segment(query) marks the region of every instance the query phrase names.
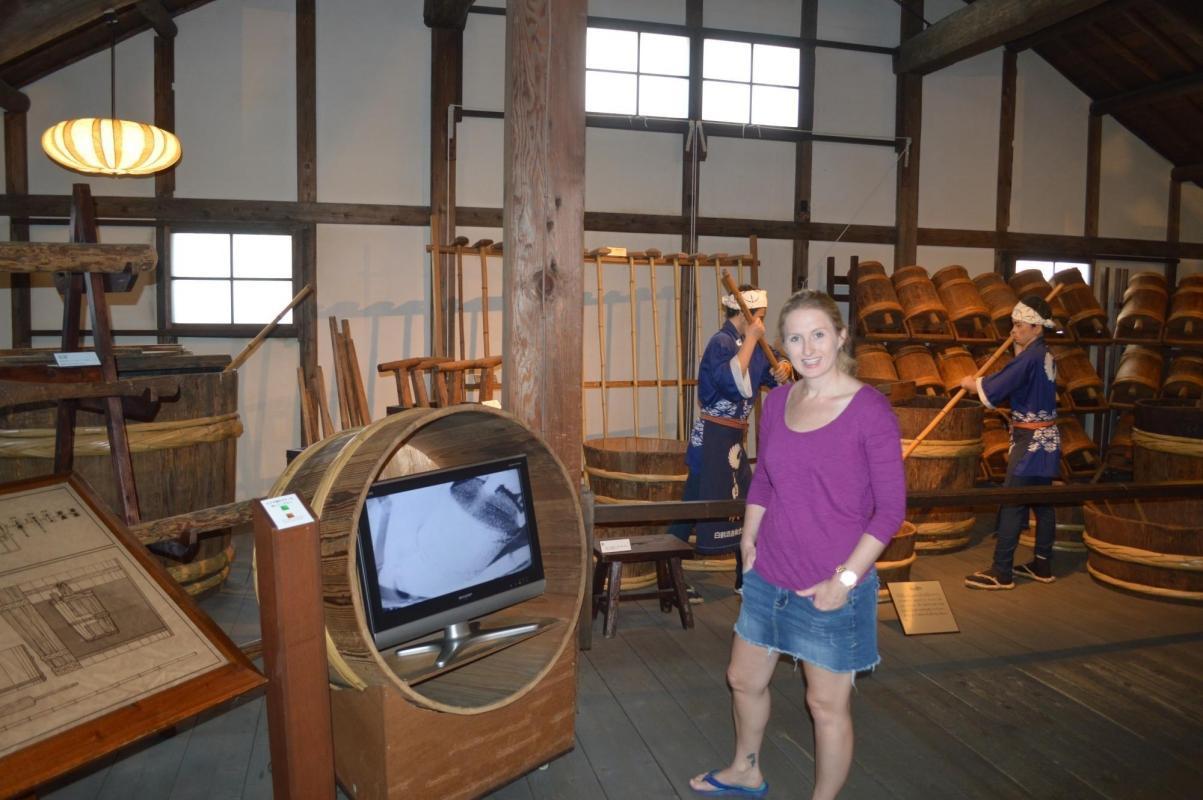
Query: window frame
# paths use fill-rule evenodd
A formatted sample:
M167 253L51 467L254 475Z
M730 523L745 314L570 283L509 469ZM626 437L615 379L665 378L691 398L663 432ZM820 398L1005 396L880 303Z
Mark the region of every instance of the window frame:
M644 119L690 120L690 99L693 89L694 75L692 39L686 31L667 32L662 29L649 29L629 25L599 24L589 21L586 29L599 29L632 33L636 33L635 62L635 71L629 71L585 67L586 79L590 72L613 75L634 76L635 80L634 113L628 114L617 112L588 111L588 97L586 97L586 113L618 118L634 117ZM679 37L685 39L689 46L690 61L685 75L678 75L656 72L643 72L642 67L642 38L644 34ZM685 80L687 89L686 95L686 113L683 117L639 114L641 90L641 77L645 76Z
M301 231L294 225L275 223L188 223L165 225L160 246L161 279L163 283L160 306L162 310L160 327L163 334L176 337L254 338L270 320L260 323L178 323L173 321L173 272L172 234L180 233L286 235L291 238L291 299L300 291L302 284L299 244ZM278 324L271 334L272 338L299 338L299 329L294 308L293 322ZM252 280L243 278L235 278L231 275L228 281Z
M795 85L760 83L755 80L755 54L757 46L777 47L793 49L798 52L801 64L801 46L766 42L725 35L703 35L701 39L703 58L704 62L705 41L710 40L749 45L748 81L744 82L718 78L705 78L703 70L699 70L698 77L700 97L704 98L704 87L707 82L737 86L746 86L748 90L748 99L746 111L746 122L733 122L729 120L706 119L705 114L704 99L700 100L701 105L698 110L698 119L705 123L740 125L768 128L800 129L796 114L794 124L787 126L753 122L752 118L756 87L787 89L796 92L796 108L801 109L801 94L802 90L800 78Z

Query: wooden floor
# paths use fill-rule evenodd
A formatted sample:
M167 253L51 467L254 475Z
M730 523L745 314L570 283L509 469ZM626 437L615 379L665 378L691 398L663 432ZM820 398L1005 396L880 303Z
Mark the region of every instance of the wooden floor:
M1058 554L1055 585L1020 582L1012 592L974 592L962 587L962 576L988 563L991 543L980 536L965 552L919 558L911 577L918 580L941 580L962 632L906 638L890 605L880 605L879 639L882 662L876 673L858 678L855 699L856 757L843 798L1198 798L1203 796L1203 606L1153 600L1108 589L1086 575L1083 555ZM697 627L684 632L677 619L646 603L622 604L617 638L603 639L596 621L593 649L581 654L576 749L569 754L489 795L495 800L546 798L628 800L689 797L688 776L720 766L730 757L732 726L724 674L738 602L724 573L689 574L708 602L695 608ZM266 717L261 698L209 717L57 788L49 798L269 798ZM774 712L761 757L773 798L806 798L814 775L813 742L800 675L783 660L772 683ZM258 638L258 620L245 557L250 539L240 538L240 563L224 590L203 605L239 641Z

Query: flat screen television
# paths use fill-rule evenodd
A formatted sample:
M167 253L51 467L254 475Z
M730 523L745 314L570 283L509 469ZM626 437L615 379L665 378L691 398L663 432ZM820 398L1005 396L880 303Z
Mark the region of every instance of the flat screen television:
M360 519L358 541L359 572L366 615L377 648L382 651L443 629L443 640L397 651L400 657L428 651L437 654L436 667L446 667L471 643L530 635L539 625L520 625L484 631L473 620L544 593L545 582L526 456L517 456L379 481L370 487Z

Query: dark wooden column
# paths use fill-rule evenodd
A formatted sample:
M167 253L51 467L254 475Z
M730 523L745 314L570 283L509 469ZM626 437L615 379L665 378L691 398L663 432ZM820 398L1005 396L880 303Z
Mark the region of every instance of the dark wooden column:
M315 0L296 0L296 94L297 116L297 196L299 202L317 202L316 164L317 154L316 127L316 39ZM318 357L318 290L316 268L316 224L308 223L297 227L294 246L294 270L299 283L314 285L314 296L296 308L294 319L297 326L300 364L308 381L316 380Z
M802 0L800 36L802 40L800 54L798 127L806 132L814 129L815 49L814 41L817 35L818 0ZM808 138L796 143L795 150L794 203L793 218L800 223L810 222L810 207L812 184L813 142ZM791 273L790 290L797 291L807 284L808 274L809 237L794 238Z
M909 154L900 159L897 168L895 269L917 262L917 249L922 106L922 76L917 73L899 73L897 77L896 104L896 136L910 139ZM905 42L923 31L923 0L900 0L900 42ZM907 146L904 140L899 143L899 148Z
M26 112L9 112L4 113L5 190L8 195L28 195L27 128ZM12 346L16 348L31 346L31 308L30 275L21 273L11 273L10 300ZM9 241L29 241L29 226L27 220L10 217Z
M175 133L174 74L174 38L161 35L155 36L153 56L154 82L154 125L164 130ZM159 257L156 273L156 313L159 331L166 330L171 312L168 269L170 257L171 224L159 222L156 226L156 247ZM155 174L155 198L160 199L173 197L176 184L175 167ZM160 343L175 343L179 337L161 335L157 338Z
M451 140L455 133L455 126L448 111L453 107L458 108L462 102L463 28L431 27L430 185L431 241L437 245L450 244L456 236L455 155ZM440 284L432 296L441 304L438 310L432 309L431 326L433 355L452 356L454 351L456 295L457 289L454 272L454 255L435 253L431 255Z
M690 221L695 220L700 189L700 163L706 158L697 136L691 143L689 134L682 136L682 181L681 204L682 225L680 251L691 252L697 249ZM698 356L693 323L696 307L694 297L697 290L695 283L696 269L682 266L679 271L681 293L678 311L679 326L678 334L680 362L677 366L678 374L687 379L695 377ZM700 122L702 115L703 6L701 0L686 0L686 26L690 40L689 103L688 115L690 120ZM681 436L693 426L695 387L687 386L682 388L685 417L677 421L677 437ZM603 312L599 298L599 314ZM694 158L695 151L698 155L696 164Z
M999 141L997 175L996 212L996 231L999 243L1004 240L1010 224L1010 211L1012 196L1015 123L1016 115L1017 52L1006 48L1003 54L1003 64L1000 103ZM1000 248L995 248L994 271L1000 274L1005 272L1004 258Z
M583 234L585 129L584 98L584 60L587 10L585 0L516 0L507 5L504 212L504 407L542 435L576 481L580 474L582 430L581 387L583 342Z
M1166 240L1173 250L1180 241L1182 181L1171 178L1169 191ZM1176 256L1166 262L1166 273L1167 281L1170 286L1176 286L1179 260Z

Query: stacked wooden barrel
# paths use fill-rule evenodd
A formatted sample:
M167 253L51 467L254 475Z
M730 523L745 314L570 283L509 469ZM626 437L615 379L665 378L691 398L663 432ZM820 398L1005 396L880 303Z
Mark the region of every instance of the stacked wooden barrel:
M1170 310L1166 322L1164 337L1167 342L1185 344L1203 343L1203 287L1189 283L1184 286L1180 284L1170 300Z
M1161 392L1162 397L1168 398L1191 399L1198 399L1203 396L1203 354L1183 352L1173 356Z
M1077 476L1092 477L1099 467L1099 451L1097 446L1090 438L1078 418L1071 416L1058 417L1057 423L1061 436L1061 450L1062 472L1067 477Z
M1044 277L1042 272L1036 268L1017 272L1008 282L1018 298L1034 295L1044 299L1052 292L1052 287ZM1045 332L1045 339L1067 339L1072 338L1072 330L1069 326L1070 315L1059 295L1049 305L1053 318L1057 324L1057 330Z
M1105 458L1108 469L1125 475L1130 478L1133 471L1133 453L1132 432L1134 421L1134 414L1129 411L1120 415L1116 422L1106 449Z
M1132 344L1126 346L1121 356L1109 394L1110 404L1117 406L1130 406L1139 400L1155 397L1160 389L1163 364L1163 358L1160 350L1154 347Z
M856 362L857 378L872 385L891 383L900 380L892 357L884 345L863 342L857 344L854 351Z
M894 361L899 379L914 382L917 392L931 396L942 394L944 390L943 378L929 349L921 344L909 344L898 347L894 352Z
M971 489L978 473L982 446L983 406L975 400L962 400L940 422L927 438L920 443L904 463L908 491ZM907 519L916 526L916 550L921 553L951 550L966 545L976 519L973 511L965 508L920 508L910 507ZM945 400L934 397L917 397L908 403L893 408L899 420L904 449L929 424L944 407Z
M1165 320L1169 294L1165 277L1157 272L1138 272L1131 277L1123 295L1122 306L1116 321L1116 335L1121 338L1155 340L1160 339Z
M1061 384L1072 408L1083 411L1100 410L1106 407L1102 382L1084 350L1080 347L1055 345L1050 348L1056 364L1058 383Z
M973 376L979 368L967 349L959 345L947 345L940 348L937 352L937 364L945 392L951 395L960 388L962 378Z
M1107 314L1099 303L1092 289L1085 281L1077 267L1055 273L1052 283L1065 286L1057 298L1065 307L1069 315L1068 325L1078 339L1107 339L1110 335L1107 325Z
M1005 480L1010 446L1010 435L1002 419L996 414L991 413L984 416L982 434L983 450L981 458L982 472L984 477L988 480L999 482Z
M905 319L912 335L953 339L953 332L950 325L948 311L941 299L925 268L916 265L897 268L891 277L899 300L905 312Z
M974 276L973 281L983 301L988 308L992 323L999 336L1004 337L1009 336L1011 329L1011 313L1018 299L1013 289L998 273L989 272Z
M911 522L904 520L900 528L875 563L879 582L878 602L887 602L889 598L887 584L891 582L909 580L912 566L917 557L915 551L915 527Z
M997 336L991 321L991 312L965 268L960 265L950 265L935 272L931 278L943 303L947 309L958 338L962 340L978 339L991 340Z
M904 310L895 291L893 283L881 264L875 261L858 262L855 277L855 295L857 316L865 333L876 335L905 335Z

